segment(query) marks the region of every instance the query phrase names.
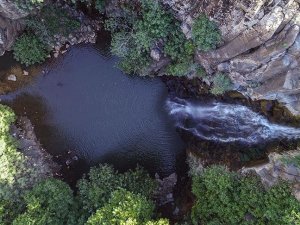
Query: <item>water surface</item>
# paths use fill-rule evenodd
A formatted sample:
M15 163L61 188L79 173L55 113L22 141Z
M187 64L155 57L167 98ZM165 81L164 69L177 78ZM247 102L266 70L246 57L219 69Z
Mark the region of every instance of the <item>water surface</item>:
M168 175L176 170L176 158L181 157L184 147L178 134L170 121L164 105L167 95L167 91L160 79L147 79L135 76L129 76L122 73L116 66L116 59L110 56L103 46L99 45L100 50L90 45L81 45L73 48L67 53L51 63L44 68L44 73L39 75L31 84L14 93L1 97L4 101L8 102L18 114L27 115L32 121L35 126L36 132L42 144L48 151L59 159L64 158L69 150L72 156L77 155L81 160L82 165L96 165L100 162L112 163L121 170L135 167L137 163L143 166L151 172L157 172L162 175ZM178 160L184 161L184 157Z

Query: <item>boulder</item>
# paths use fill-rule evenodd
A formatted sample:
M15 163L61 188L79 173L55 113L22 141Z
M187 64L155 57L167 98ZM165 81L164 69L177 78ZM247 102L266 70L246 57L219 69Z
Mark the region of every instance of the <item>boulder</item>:
M241 172L245 174L245 173L254 172L261 178L261 180L265 187L269 188L270 187L282 180L288 181L293 183L293 192L296 198L300 201L300 169L299 165L291 160L295 157L300 157L300 149L297 150L286 152L282 154L276 153L270 153L268 157L270 162L251 167L245 167L241 169Z
M12 74L8 76L7 79L7 80L12 81L17 81L17 79L16 75Z
M23 70L23 74L24 76L28 76L29 74L29 72L25 70Z

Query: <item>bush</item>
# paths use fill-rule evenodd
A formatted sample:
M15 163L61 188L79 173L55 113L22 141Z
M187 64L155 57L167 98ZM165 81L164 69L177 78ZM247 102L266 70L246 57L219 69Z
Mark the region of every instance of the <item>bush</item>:
M147 70L151 63L150 50L159 40L167 38L173 21L172 16L163 9L158 1L153 1L141 0L141 11L139 16L129 6L130 14L124 7L124 14L127 18L110 18L106 23L106 28L113 32L112 47L112 53L120 57L122 61L118 64L122 70L127 73L138 73L142 75L148 75L148 70ZM124 20L128 23L123 22L119 23L118 22Z
M37 63L40 63L44 61L49 53L49 49L45 45L44 43L40 41L40 39L33 35L29 34L23 34L22 36L17 39L13 47L14 54L14 58L27 66Z
M149 199L155 187L155 183L145 171L139 168L133 171L129 171L123 174L121 174L114 170L113 167L106 165L100 165L99 168L91 168L87 178L85 177L78 182L79 196L83 206L82 206L85 211L87 216L94 212L98 209L104 206L108 201L111 196L111 193L120 188L123 188L133 193L137 194L141 194Z
M91 7L94 3L95 8L101 13L103 13L105 9L105 0L70 0L74 3L79 2L85 3L87 6Z
M224 74L219 74L221 73L217 74L216 74L213 79L213 88L211 89L211 93L215 95L219 95L223 94L227 91L231 89L231 82L229 78Z
M187 61L183 62L176 62L171 64L167 67L166 72L167 75L180 76L184 76L188 74L191 70L191 63L190 61Z
M213 166L204 170L203 174L193 174L192 192L196 197L196 201L192 211L192 220L195 225L200 223L207 224L283 224L291 224L290 221L296 221L300 213L300 203L291 194L291 190L289 184L281 183L268 190L264 190L259 178L250 175L242 177L236 173L227 171L225 167ZM246 215L252 217L251 221L246 221Z
M44 0L16 0L17 6L21 9L27 11L29 11L42 7L42 5L44 2Z
M26 209L25 213L24 213L19 216L13 221L13 225L22 225L26 224L39 225L55 225L76 224L75 213L73 210L74 205L74 201L72 192L68 185L61 181L54 179L48 179L35 186L25 197Z
M40 178L38 169L31 165L23 154L17 151L17 144L14 138L10 134L10 128L11 124L15 121L15 116L12 110L8 107L0 105L0 175L0 202L6 201L10 201L12 202L17 201L22 194L36 183L40 181L41 177Z
M41 40L48 45L52 44L54 41L54 36L57 35L68 36L72 32L80 28L80 22L68 14L68 13L65 9L54 6L48 5L50 6L45 7L40 11L38 20L36 16L30 18L26 20L26 24L28 29L29 29Z
M20 202L17 203L12 201L0 200L0 224L3 225L10 225L14 219L15 218L22 212L23 208L23 204L20 204Z
M169 224L166 220L162 220L155 222L150 221L153 215L154 208L154 204L145 197L140 194L134 194L123 189L121 189L112 193L112 196L108 203L89 218L86 224L89 225L114 225L112 224L119 225L123 224L138 225L143 225L141 224L150 225L165 225Z
M192 27L192 38L194 42L199 49L204 51L208 51L217 47L221 40L221 35L216 24L208 19L205 15L200 15L196 20Z

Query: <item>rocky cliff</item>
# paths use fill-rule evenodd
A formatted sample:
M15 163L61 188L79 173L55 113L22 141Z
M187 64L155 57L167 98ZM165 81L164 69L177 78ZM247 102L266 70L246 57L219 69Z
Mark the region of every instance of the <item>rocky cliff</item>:
M163 2L171 7L182 22L182 30L189 39L191 35L191 29L193 21L199 14L204 13L217 23L221 30L223 38L223 42L216 50L208 52L197 52L196 58L203 66L210 75L218 72L228 73L234 84L236 89L254 99L260 99L277 100L282 103L295 115L300 115L300 72L299 68L300 44L300 37L299 33L300 17L299 0L214 0L208 1L204 0L200 1L194 0L163 0Z
M14 42L14 41L18 34L24 27L22 23L22 18L23 18L28 15L28 13L24 11L19 9L16 4L15 1L11 0L0 0L0 56L3 55L6 50L10 50Z

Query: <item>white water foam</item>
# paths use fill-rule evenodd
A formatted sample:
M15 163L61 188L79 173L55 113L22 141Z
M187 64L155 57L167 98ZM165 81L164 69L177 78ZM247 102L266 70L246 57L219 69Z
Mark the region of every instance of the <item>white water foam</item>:
M275 124L270 122L263 116L253 111L245 106L234 104L223 103L219 102L205 103L177 98L172 99L168 99L166 103L169 114L176 120L176 126L193 134L201 139L222 142L241 142L247 144L256 144L265 141L275 139L296 139L300 138L300 129L292 127Z

